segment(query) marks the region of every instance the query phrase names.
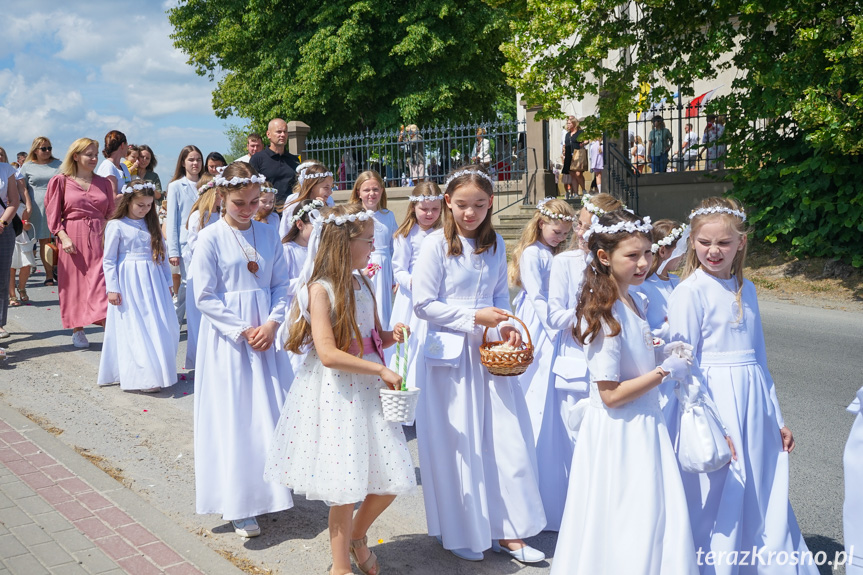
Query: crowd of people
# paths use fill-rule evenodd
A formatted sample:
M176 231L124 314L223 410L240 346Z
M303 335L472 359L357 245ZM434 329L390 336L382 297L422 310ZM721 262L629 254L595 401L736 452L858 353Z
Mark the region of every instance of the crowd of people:
M788 499L789 457L796 443L785 422L769 371L755 287L743 277L748 233L744 208L730 198L709 198L693 211L687 223L638 217L609 194L586 195L582 183L580 208L558 198L541 201L508 262L506 246L491 224L494 183L483 161L450 172L443 188L427 177L412 188L406 216L400 224L388 208L385 182L376 171L359 172L347 204L333 205L334 172L319 162L300 159L286 150L287 123L274 118L264 139L249 135L249 160L229 163L192 145L182 148L166 191L152 171L157 160L148 146L130 146L120 131L106 135L99 164L99 142L84 137L71 144L62 162L53 157L50 140L38 137L18 170L0 162L0 266L22 265L0 310L1 326L14 295L23 297L37 239L48 282L58 281L62 323L78 348L87 346L83 326L104 324L105 334L97 384L155 393L177 383L176 357L184 319L188 336L185 366L194 368L195 507L200 514L220 514L244 538L261 534L257 516L291 508L293 493L328 504L333 575L382 572L367 533L396 497L416 489L415 467L401 424L383 417L380 390L420 389L415 424L428 534L461 560L480 561L488 548L526 564L545 561L545 554L524 541L544 530L559 532L552 574L817 573ZM863 388L851 408L858 414L846 456L846 543L862 567ZM678 462L680 445L705 440L680 420L691 399L712 408L728 458L698 472ZM494 376L482 364L480 348L486 339L500 342L501 349L520 350L530 334L534 360L520 376ZM578 123L571 121L563 146L567 171L579 173ZM395 343L407 346L402 357L391 352ZM750 552L769 564L754 568ZM511 308L509 286L520 290ZM405 356L409 369L397 373Z

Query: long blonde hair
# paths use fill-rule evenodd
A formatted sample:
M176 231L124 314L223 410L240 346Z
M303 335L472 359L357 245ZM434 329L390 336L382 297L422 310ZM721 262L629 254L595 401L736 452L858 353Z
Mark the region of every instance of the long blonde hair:
M404 220L396 231L393 237L407 237L414 226L418 224L418 220L416 214L416 209L418 202L410 200ZM411 190L411 197L430 196L440 196L441 192L437 183L425 180L420 182ZM438 200L442 203L441 213L438 218L432 225L432 229L437 229L442 226L443 200Z
M520 239L513 252L508 272L509 276L509 283L514 287L522 287L520 268L520 258L527 247L539 241L542 235L541 224L551 225L562 220L552 218L542 213L537 209L533 217L524 229ZM575 212L567 202L557 199L550 199L543 204L543 210L550 213L564 217L574 218ZM550 248L554 255L563 251L566 242L562 242L556 246Z
M352 222L348 221L341 225L333 223L322 225L320 242L314 261L314 269L307 285L323 280L332 286L334 298L341 308L338 313L331 309L332 327L336 345L341 350L347 352L353 339L361 341L362 337L356 317L356 300L353 285L354 270L350 267L351 257L351 241L361 235L368 227L373 225L372 220ZM297 353L312 342L312 326L300 313L297 299L295 299L290 314L291 326L285 349ZM366 211L362 204L343 204L322 211L322 218L332 214L339 216L346 216ZM358 279L366 284L374 298L374 293L365 277L359 275ZM375 325L379 329L380 322L375 311Z
M72 177L77 176L78 166L77 162L74 158L75 154L80 154L92 145L96 146L98 152L99 142L89 138L79 138L72 143L68 149L64 159L59 168L59 173Z
M708 222L720 220L725 221L729 228L740 235L743 242L742 248L736 253L732 262L731 272L736 281L736 299L738 306L738 316L735 321L740 323L743 314L742 295L744 280L744 269L748 246L746 239L749 230L744 220L732 214L721 212L697 215L690 220L690 231L689 242L681 275L681 279L685 279L702 266L693 247L693 243L701 227ZM703 200L696 209L707 208L723 208L738 211L743 211L742 205L732 198L710 197Z
M36 162L38 158L36 152L38 148L46 145L51 146L51 142L49 138L40 135L33 140L28 154L25 160L25 163L30 162ZM53 161L58 159L53 156L53 150L48 162ZM98 150L98 142L96 142L97 148Z
M378 206L378 210L387 210L387 202L386 187L383 179L377 171L369 170L359 174L354 184L349 201L351 203L362 203L359 194L360 186L371 179L377 181L381 188L381 195Z
M214 176L208 172L204 172L197 183L197 187L199 194L190 211L186 224L187 230L194 214L200 214L200 229L202 229L208 224L213 213L217 213L216 203L220 198L216 188L211 186L206 189L203 188L213 180Z

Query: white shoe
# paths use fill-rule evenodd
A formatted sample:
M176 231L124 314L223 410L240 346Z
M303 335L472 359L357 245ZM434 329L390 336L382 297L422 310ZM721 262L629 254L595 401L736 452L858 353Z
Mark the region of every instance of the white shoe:
M72 342L74 347L79 348L89 348L89 342L83 330L77 331L72 334Z
M236 533L243 537L254 537L260 535L261 531L255 517L252 517L239 520L231 520Z
M499 553L504 553L509 555L513 558L523 563L537 563L545 560L545 556L544 553L525 544L520 549L514 550L501 546L498 541L492 541L492 551Z

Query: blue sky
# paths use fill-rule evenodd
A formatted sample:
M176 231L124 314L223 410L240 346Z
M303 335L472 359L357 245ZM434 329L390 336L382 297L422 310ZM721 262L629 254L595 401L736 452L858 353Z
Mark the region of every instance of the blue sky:
M124 0L102 0L62 2L43 0L26 0L14 3L2 0L0 5L4 20L0 43L0 143L12 160L18 151L27 151L34 137L45 136L51 139L55 156L62 158L70 143L79 137L90 137L102 143L108 130L117 129L125 133L130 143L151 145L159 162L157 170L164 184L170 180L179 151L184 145L195 144L206 154L211 151L227 152L229 145L224 133L227 125L246 123L241 119L221 120L212 113L211 92L215 84L197 75L169 38L172 30L165 11L176 1Z

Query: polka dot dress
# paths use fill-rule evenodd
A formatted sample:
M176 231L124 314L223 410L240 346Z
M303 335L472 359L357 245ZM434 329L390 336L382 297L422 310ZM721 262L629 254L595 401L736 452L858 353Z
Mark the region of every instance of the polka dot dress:
M379 377L324 368L316 352L312 348L292 385L281 414L269 452L264 478L287 486L308 499L325 501L328 505L342 505L362 501L367 494L404 494L416 487L414 467L401 424L384 421L378 390L387 386ZM369 337L374 325L374 302L366 283L361 281L361 289L355 292L358 324L363 337ZM379 357L375 353L363 355L365 360L381 363ZM329 285L324 285L333 301Z

